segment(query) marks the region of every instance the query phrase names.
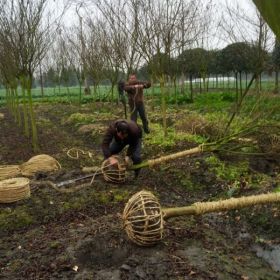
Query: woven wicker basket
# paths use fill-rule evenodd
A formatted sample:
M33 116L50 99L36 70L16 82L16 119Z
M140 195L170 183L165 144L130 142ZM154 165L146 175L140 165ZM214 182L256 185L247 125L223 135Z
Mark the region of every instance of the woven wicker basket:
M0 203L9 203L24 199L30 197L30 190L29 179L21 177L16 178L8 179L0 181Z

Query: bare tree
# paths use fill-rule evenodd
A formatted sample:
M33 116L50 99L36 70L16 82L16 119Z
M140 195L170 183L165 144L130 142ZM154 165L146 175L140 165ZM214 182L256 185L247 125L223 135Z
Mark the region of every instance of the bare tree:
M3 42L8 42L13 59L10 63L14 63L17 70L13 78L19 80L22 88L24 119L24 130L26 135L29 135L28 115L29 115L32 134L32 143L34 151L38 150L38 141L37 130L31 92L33 75L47 51L52 41L51 38L52 38L51 34L55 25L51 23L51 16L50 12L46 10L47 4L47 0L38 0L34 1L26 0L0 0L0 6L2 7L1 12L0 26ZM52 23L56 22L55 19Z

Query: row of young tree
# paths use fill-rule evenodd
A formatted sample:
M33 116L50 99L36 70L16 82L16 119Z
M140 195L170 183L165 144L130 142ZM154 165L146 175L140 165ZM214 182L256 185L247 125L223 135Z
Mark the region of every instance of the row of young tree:
M176 58L169 60L168 56L162 53L153 58L147 66L146 64L137 70L141 77L148 78L152 73L153 66L160 58L162 67L167 77L174 77L174 79L183 78L187 78L190 83L191 98L193 88L192 83L193 79L200 78L203 82L204 89L208 90L209 82L208 77L216 77L216 87L218 87L219 76L227 77L234 76L236 84L235 87L237 89L242 86L241 80L245 78L245 84L247 84L247 79L255 70L259 65L259 56L258 49L255 45L244 42L232 43L221 50L208 50L201 48L190 49L186 50ZM50 67L47 71L42 73L43 87L58 87L62 86L67 88L78 85L77 77L73 68L70 66L67 68L63 67L59 73L54 68ZM280 44L276 42L273 52L268 52L263 49L261 54L263 61L261 72L271 73L275 73L275 92L278 93L278 74L280 66ZM104 84L108 77L108 71L100 72L100 83ZM95 77L89 76L90 84L96 84ZM42 79L38 79L34 85L40 85ZM120 76L125 74L120 72Z
M50 80L58 85L72 85L75 78L80 88L79 103L81 103L83 88L89 93L89 77L93 83L93 94L98 95L98 87L104 79L109 80L111 88L111 100L114 100L114 89L119 79L126 78L129 73L139 71L148 73L151 83L159 83L161 91L161 104L164 128L166 131L166 83L172 81L175 88L179 77L200 77L205 80L210 75L233 73L240 78L242 73L252 73L256 80L266 67L269 47L269 29L257 12L254 19L230 7L226 7L229 18L218 21L213 17L216 8L211 1L191 0L101 0L92 1L65 0L61 13L56 18L51 5L53 1L45 0L0 0L0 78L7 91L7 103L19 126L23 126L24 133L28 136L31 131L34 150L38 149L37 129L33 107L31 90L34 76L39 76L42 93L44 95L44 86L50 84ZM213 29L223 30L224 35L231 44L221 50L207 50L216 48L211 45ZM71 8L71 24L62 24L60 20L70 4ZM236 36L241 34L239 25L243 26L243 38ZM253 27L250 37L249 26ZM242 87L238 91L242 97ZM18 89L19 85L21 88L20 95ZM278 71L278 66L273 69Z

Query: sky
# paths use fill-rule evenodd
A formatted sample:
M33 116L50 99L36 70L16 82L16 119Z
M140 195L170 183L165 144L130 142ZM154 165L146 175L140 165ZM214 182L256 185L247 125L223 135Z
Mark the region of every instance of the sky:
M215 13L214 21L219 22L223 16L226 18L226 13L225 11L227 6L234 8L238 5L241 9L245 11L247 16L252 16L256 14L255 10L256 10L255 6L252 0L211 0L214 7L213 13ZM203 42L205 49L220 49L233 42L239 39L235 38L228 38L227 34L224 34L222 28L217 29L210 30L211 34L209 36L208 40ZM237 36L239 32L246 41L252 41L256 39L256 33L252 30L252 26L250 27L244 23L240 30L236 32ZM70 27L73 23L78 24L78 18L75 9L75 5L72 6L65 15L63 20L66 26ZM50 6L57 11L61 9L67 0L50 0ZM94 2L94 0L90 0L84 2ZM220 26L225 24L224 23L220 23ZM226 20L224 21L230 22L230 20ZM76 2L74 0L69 1ZM240 42L242 39L240 36Z

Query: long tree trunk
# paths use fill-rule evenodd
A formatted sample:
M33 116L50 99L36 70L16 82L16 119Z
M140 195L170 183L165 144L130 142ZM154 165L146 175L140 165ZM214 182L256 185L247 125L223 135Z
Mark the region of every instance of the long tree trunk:
M155 88L154 85L152 88L151 104L152 111L154 111L155 107L155 99L154 101L155 97ZM152 77L151 84L152 82L152 86L154 83L155 79Z
M276 69L275 74L275 82L274 93L278 94L279 92L279 73L278 69Z
M161 97L161 101L162 119L163 124L164 136L168 135L167 134L167 129L166 112L166 104L165 87L165 77L163 73L160 77L160 85Z
M192 75L190 72L190 99L192 103L193 101L193 86L192 79Z
M236 102L237 104L239 99L238 86L238 74L236 71L235 76L235 83L236 97Z
M27 84L26 82L27 88L28 100L29 108L29 112L31 124L32 136L32 142L33 150L34 152L38 152L39 148L38 137L37 129L35 115L33 105L32 95L31 91L32 85L32 77L28 77L30 78L27 78Z
M43 79L42 71L41 62L39 66L40 74L40 81L41 95L43 98L44 94L44 90Z
M239 78L240 90L240 97L242 94L242 75L240 70L239 74Z
M185 95L185 76L182 72L181 77L181 95Z
M25 79L23 78L21 78L21 86L22 92L23 108L24 125L24 135L28 137L29 137L29 129L28 114L27 105L26 92L26 88Z
M14 118L15 122L17 121L16 109L15 108L15 99L14 90L11 86L10 90L11 106L11 112Z
M16 100L17 114L17 122L19 127L21 127L22 123L20 108L20 103L19 98L18 89L16 86L15 91Z
M259 89L259 73L256 77L255 82L255 93L258 94L259 94L260 90Z
M79 106L81 106L82 100L82 81L79 80L79 101L78 102Z
M12 110L11 105L10 90L6 85L6 100L7 106L10 112Z
M176 108L178 106L177 93L177 86L176 81L176 77L177 76L173 77L173 86L174 90L175 100Z

